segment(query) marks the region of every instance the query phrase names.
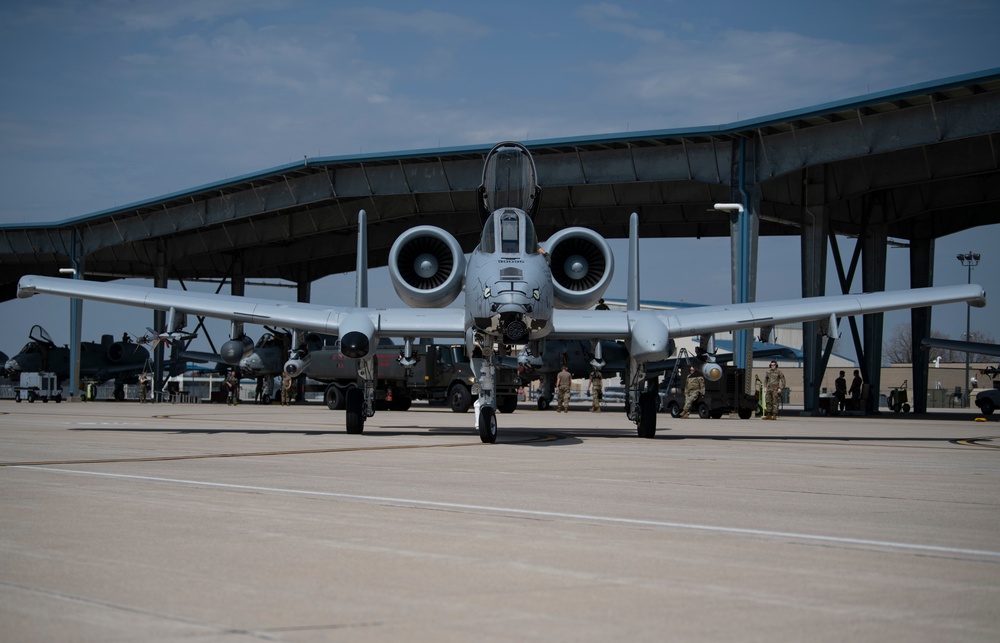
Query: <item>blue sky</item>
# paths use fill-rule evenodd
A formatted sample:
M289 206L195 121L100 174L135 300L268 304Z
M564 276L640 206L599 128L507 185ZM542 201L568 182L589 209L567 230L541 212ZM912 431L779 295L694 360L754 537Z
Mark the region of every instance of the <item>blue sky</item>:
M0 10L0 82L4 97L0 104L0 223L58 221L279 165L306 156L349 154L727 123L1000 66L1000 4L988 1L699 2L578 3L574 2L368 2L358 7L335 2L242 0L42 2L6 2ZM644 241L643 298L725 304L729 295L728 239ZM966 273L954 256L971 249L984 255L972 279L1000 297L1000 226L990 226L939 240L935 282L940 285L965 282ZM16 353L32 323L43 323L59 344L68 340L68 303L38 297L0 304L0 351ZM798 297L801 285L788 277L787 262L800 258L796 238L762 239L758 300ZM140 332L150 323L148 312L86 304L84 340L103 333ZM314 302L339 304L354 297L352 278L330 278L313 287ZM934 327L954 338L964 332L965 306L937 308ZM1000 336L1000 300L973 314L973 329ZM888 288L907 287L907 250L890 250ZM382 270L372 272L372 302L381 305L399 305ZM283 288L250 293L291 298ZM889 315L886 333L909 316ZM693 266L702 270L700 280L681 276ZM612 290L625 288L621 269ZM212 328L217 343L226 332Z

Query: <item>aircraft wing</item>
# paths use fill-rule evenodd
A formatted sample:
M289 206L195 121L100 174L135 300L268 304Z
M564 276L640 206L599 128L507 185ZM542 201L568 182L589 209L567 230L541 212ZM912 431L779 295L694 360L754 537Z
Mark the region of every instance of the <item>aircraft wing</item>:
M936 338L924 338L921 343L921 348L936 348L961 352L966 352L976 354L1000 356L1000 345L987 343L940 339Z
M684 337L712 333L826 319L833 315L842 317L945 304L966 302L977 307L985 306L985 292L981 286L972 284L871 293L721 305L659 311L644 310L632 311L557 310L553 316L554 330L551 337L568 339L619 338L626 337L639 321L651 317L660 320L672 337Z
M554 310L552 339L618 339L659 334L654 325L674 337L695 335L825 319L833 315L840 317L943 304L965 302L977 307L985 306L985 291L977 284L885 292L723 305L661 311ZM349 318L363 315L370 318L375 329L383 336L431 336L441 338L465 338L466 312L463 308L376 308L331 307L316 304L276 302L272 300L201 293L71 279L25 275L18 284L18 298L26 298L41 293L161 310L173 308L179 312L270 326L286 326L320 333L339 334L341 324Z
M382 336L430 336L444 338L465 338L465 311L460 308L440 309L331 307L323 305L201 293L71 279L26 275L19 280L18 298L26 298L38 294L49 294L164 311L174 308L177 312L269 326L282 326L320 333L338 334L341 324L350 316L367 315Z

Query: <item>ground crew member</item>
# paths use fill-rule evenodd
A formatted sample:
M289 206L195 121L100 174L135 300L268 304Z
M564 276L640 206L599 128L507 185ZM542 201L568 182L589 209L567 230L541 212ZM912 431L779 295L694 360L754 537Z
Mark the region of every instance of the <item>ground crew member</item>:
M852 399L857 399L861 398L863 381L858 370L854 370L852 382L849 391Z
M594 369L590 376L590 384L588 388L588 395L592 395L592 403L591 412L597 413L601 412L600 404L602 400L603 390L603 379L599 369Z
M568 408L570 396L570 391L572 383L572 377L564 364L556 379L558 398L557 412L564 412L568 413Z
M140 403L144 404L147 403L147 399L149 386L149 381L148 374L144 371L140 374L139 385L140 383L139 393Z
M602 297L595 308L595 310L610 310L609 306L605 303L605 301Z
M763 384L765 390L766 404L766 412L763 419L772 420L777 420L779 403L782 390L786 387L786 380L776 361L772 361L765 376Z
M238 389L239 383L234 370L231 369L225 381L227 389L227 405L238 405Z
M847 383L846 382L845 371L839 371L839 376L835 381L835 396L838 413L846 410Z
M685 402L681 418L688 418L692 407L696 401L705 395L705 385L703 373L691 365L689 371L685 384Z
M282 372L281 391L281 405L286 406L290 404L293 379L289 373L285 371Z

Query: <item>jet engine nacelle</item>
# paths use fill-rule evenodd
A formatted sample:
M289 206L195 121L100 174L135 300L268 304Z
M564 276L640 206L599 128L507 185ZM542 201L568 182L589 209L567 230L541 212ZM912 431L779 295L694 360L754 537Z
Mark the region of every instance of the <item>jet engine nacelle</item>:
M245 335L242 337L231 339L222 344L220 351L220 355L224 362L231 365L238 365L242 359L250 355L254 350L254 341Z
M388 266L394 288L399 297L410 307L443 307L454 301L462 289L465 269L465 258L460 245L450 233L433 226L420 226L408 230L396 239L390 251Z
M594 306L602 296L610 284L614 268L614 257L609 245L598 233L586 228L576 227L561 230L554 235L544 244L549 255L551 272L553 277L554 297L558 306L563 308L584 309Z
M145 348L132 343L114 342L107 347L106 355L109 362L114 363L132 363L145 360L149 355Z
M288 373L291 377L295 378L304 373L311 363L311 356L308 354L305 355L294 357L286 361L283 367L284 372Z

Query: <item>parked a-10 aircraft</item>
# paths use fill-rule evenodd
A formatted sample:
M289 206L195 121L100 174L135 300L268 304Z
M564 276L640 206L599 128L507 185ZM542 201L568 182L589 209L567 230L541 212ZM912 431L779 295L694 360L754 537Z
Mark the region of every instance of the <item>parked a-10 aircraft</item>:
M130 341L114 341L112 335L102 335L102 342L81 342L81 357L80 372L83 377L102 382L111 378L115 379L114 399L124 400L124 383L138 381L138 376L147 366L150 356L145 348ZM9 377L16 379L21 372L49 371L54 373L60 382L69 378L70 370L70 348L57 346L42 326L34 324L29 332L29 340L19 353L5 361L5 369Z
M346 400L346 432L362 433L366 418L375 414L375 348L381 336L405 338L405 359L410 357L414 337L464 338L472 353L481 354L476 423L483 443L497 440L495 376L509 345L528 343L532 356L544 355L546 339L622 339L628 350L629 415L641 437L654 437L656 426L657 394L643 389L646 363L670 357L674 347L673 338L815 320L829 320L829 327L836 328L836 317L957 302L985 306L985 292L978 284L660 311L638 310L638 263L633 254L629 262L628 293L629 311L590 311L609 286L613 271L613 255L606 241L593 230L574 226L557 232L540 248L533 222L541 194L532 157L524 145L508 141L495 146L486 156L478 203L485 222L480 242L467 261L457 240L443 229L427 225L413 228L400 235L391 247L388 267L397 295L412 308L368 308L366 291L359 289L355 307L336 307L244 297L232 297L28 275L19 280L19 298L45 293L168 311L168 320L185 313L341 336L341 354L356 359L365 388L352 389ZM359 233L359 265L362 273L367 266L363 235ZM465 289L465 307L444 309Z

